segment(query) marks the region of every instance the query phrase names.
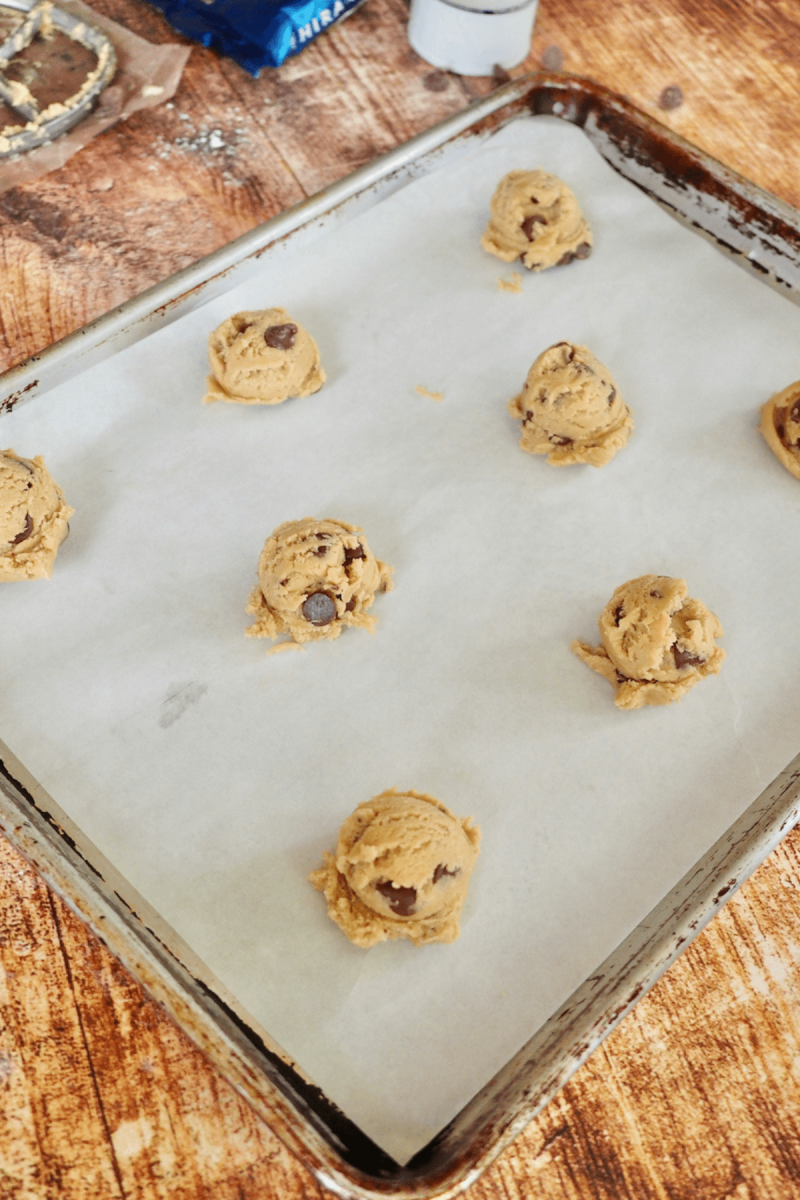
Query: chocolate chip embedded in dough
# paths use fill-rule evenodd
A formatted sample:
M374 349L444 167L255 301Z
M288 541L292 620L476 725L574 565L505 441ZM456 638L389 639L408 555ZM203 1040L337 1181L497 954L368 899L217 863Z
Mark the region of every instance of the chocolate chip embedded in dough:
M579 244L573 253L574 254L574 258L582 260L587 258L591 255L592 248L590 244L585 242Z
M548 440L552 443L563 446L566 445L570 445L573 443L573 439L554 434L548 434Z
M310 594L303 603L301 610L305 619L315 626L323 626L332 622L337 614L336 604L333 598L327 592L319 591Z
M346 603L345 607L346 611L351 612L356 608L357 602L357 598L358 597L354 596Z
M573 252L567 251L556 263L557 266L565 265L569 265L574 260L576 256Z
M545 217L539 214L534 214L525 218L521 224L521 229L529 241L533 241L533 227L537 224L547 225L547 221Z
M416 888L410 887L399 887L394 885L392 881L382 880L375 883L375 888L384 898L393 912L402 917L407 917L414 915L417 898Z
M614 618L615 626L619 627L621 619L625 614L624 608L622 605L618 605L614 612Z
M344 547L344 565L348 565L352 561L358 559L364 559L366 556L363 547L359 544L356 548Z
M616 388L612 387L608 399L608 403L609 407L613 405L614 399L616 398L617 392Z
M456 877L460 872L460 868L451 869L447 868L444 864L440 863L435 867L433 875L433 883L436 884L444 877Z
M15 546L26 540L32 534L34 526L33 521L29 513L26 511L25 522L25 526L23 530L11 540L10 545Z
M792 421L800 423L800 399L797 399L793 405L790 411L790 418Z
M701 666L708 660L704 657L695 655L675 645L673 648L673 655L676 668L680 669L685 666Z
M291 322L268 327L264 333L264 341L268 347L285 350L291 349L295 342L298 330L297 325Z

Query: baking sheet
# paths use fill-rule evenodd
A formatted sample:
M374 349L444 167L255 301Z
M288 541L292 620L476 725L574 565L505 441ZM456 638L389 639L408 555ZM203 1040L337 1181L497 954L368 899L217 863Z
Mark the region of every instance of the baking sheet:
M799 633L793 620L800 490L755 433L759 403L800 374L799 310L724 259L618 177L574 127L543 118L516 120L459 162L393 196L340 231L265 263L259 277L3 420L2 445L44 456L77 512L51 582L5 588L0 734L47 790L267 1030L361 1128L402 1163L440 1129L626 935L797 751ZM485 840L457 944L416 949L403 943L357 951L326 918L322 899L304 882L354 805L390 785L430 791L481 825ZM395 566L396 591L375 600L376 635L351 630L336 642L268 658L265 643L244 638L245 608L263 538L281 521L313 513L362 524L376 554ZM572 637L594 638L596 616L619 582L647 571L683 575L726 626L724 671L673 708L619 714L609 685L570 655ZM563 338L586 344L609 366L637 421L633 439L607 468L558 470L521 452L506 407L538 351ZM202 405L206 333L232 310L281 303L318 338L329 380L319 394L269 410ZM524 277L521 296L497 290L513 270L482 252L478 240L496 179L517 165L544 166L571 182L596 233L593 257L562 271ZM415 392L416 384L445 394L440 404Z

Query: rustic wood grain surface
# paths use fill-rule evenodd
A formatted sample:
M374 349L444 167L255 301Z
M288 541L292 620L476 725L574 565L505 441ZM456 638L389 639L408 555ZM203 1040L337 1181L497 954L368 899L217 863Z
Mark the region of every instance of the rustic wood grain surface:
M233 64L196 48L173 103L140 113L105 133L54 175L0 195L2 370L487 92L492 81L458 79L422 63L406 45L404 0L369 0L359 12L280 70L253 80ZM800 1193L800 831L791 835L543 1113L469 1192L469 1200L789 1200ZM0 840L0 1199L5 1200L195 1200L305 1200L322 1195L320 1187L8 844ZM788 0L635 0L542 0L527 70L544 62L603 82L754 181L800 207L800 158L792 152L800 134L800 10ZM97 0L96 7L153 42L178 40L158 13L139 0Z

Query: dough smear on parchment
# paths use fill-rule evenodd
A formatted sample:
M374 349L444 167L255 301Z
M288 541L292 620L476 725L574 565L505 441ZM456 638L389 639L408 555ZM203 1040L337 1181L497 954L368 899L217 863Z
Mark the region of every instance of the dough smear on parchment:
M772 396L762 409L760 430L769 446L783 466L800 480L800 380Z
M286 310L278 307L265 310L240 312L225 320L209 337L209 357L212 374L207 377L207 392L203 399L208 403L219 400L243 404L278 404L291 397L305 397L319 390L326 378L320 363L317 345L308 332L290 318Z
M296 643L338 637L347 625L375 630L375 619L367 612L377 593L392 590L391 567L375 558L361 530L357 527L337 520L306 518L281 524L266 540L258 565L259 584L251 592L246 611L257 618L246 631L248 636L274 638L285 632Z
M417 945L433 942L451 942L459 936L459 918L478 851L481 831L467 818L459 819L440 801L421 792L389 790L358 806L342 825L335 854L325 853L324 865L309 876L311 884L325 895L329 915L355 945L366 948L388 939L407 938Z
M586 347L563 341L550 347L537 357L530 369L521 393L511 400L508 407L511 414L522 421L520 447L532 454L546 454L550 463L557 466L584 463L599 467L607 463L626 443L633 429L633 422L630 411L623 401L610 373Z
M592 235L572 190L557 177L539 169L512 171L502 178L492 197L489 222L480 241L484 249L506 262L520 260L524 266L535 272L589 257L592 246Z
M11 448L0 452L0 582L50 578L57 553L69 530L68 521L74 510L66 504L63 494L50 475L41 456L29 460L18 456Z
M663 705L678 701L701 680L720 671L726 653L714 641L724 633L718 618L700 601L689 597L685 580L656 575L646 575L619 586L600 615L598 622L602 646L594 647L576 639L571 649L587 666L601 674L615 686L615 704L622 709L636 709L644 706Z

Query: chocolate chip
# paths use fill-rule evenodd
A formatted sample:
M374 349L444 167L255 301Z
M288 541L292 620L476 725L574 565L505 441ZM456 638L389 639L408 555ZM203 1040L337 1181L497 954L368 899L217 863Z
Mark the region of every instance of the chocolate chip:
M435 884L439 882L444 876L453 877L457 876L460 872L460 868L450 869L443 864L439 863L435 868L433 876L433 883Z
M619 670L615 670L616 680L618 684L623 684L628 681L628 677L624 676Z
M680 106L683 102L684 97L681 89L676 85L671 85L664 88L660 94L658 103L661 108L666 111L673 110Z
M574 253L568 251L560 258L556 264L557 266L566 265L570 264L576 257Z
M697 656L675 645L673 648L673 655L676 668L680 669L685 666L696 666L703 665L707 660L701 656Z
M298 330L297 324L292 323L286 323L273 326L267 328L264 333L264 341L268 347L285 350L289 349L294 346Z
M356 548L345 547L344 552L344 565L347 565L355 559L365 559L366 555L363 547L359 544Z
M615 626L619 626L622 618L625 614L624 608L621 604L614 610L614 616Z
M573 439L553 434L548 435L548 440L554 444L563 446L565 445L572 444Z
M440 93L448 89L450 84L450 80L448 74L442 70L436 70L425 75L422 81L425 88L430 91Z
M417 898L416 888L410 887L398 887L388 880L382 880L375 883L375 888L384 898L393 912L400 916L406 917L414 914Z
M662 593L657 590L651 590L649 595L653 598L662 598Z
M591 255L592 248L590 244L585 242L578 245L574 252L574 257L582 260L587 258Z
M547 221L545 217L539 214L534 214L525 218L521 225L521 229L529 241L533 241L533 227L537 224L547 225Z
M777 434L780 441L785 443L785 427L781 424L776 424L776 430Z
M357 596L352 596L345 606L346 611L351 612L354 610L357 604Z
M327 592L319 591L309 595L303 603L301 610L305 619L315 626L323 626L329 624L335 619L337 611L334 599Z
M800 399L795 402L790 411L790 418L792 421L800 423Z
M30 536L33 531L33 521L29 513L26 512L25 525L24 529L14 538L11 540L10 545L14 546L24 541Z
M541 64L544 69L550 71L559 71L563 68L564 57L563 52L559 46L555 44L551 44L546 47L542 55Z
M608 399L608 403L609 407L612 406L617 394L616 388L612 388L609 395Z
M314 556L321 557L325 556L327 552L328 547L325 545L319 545L313 552Z

